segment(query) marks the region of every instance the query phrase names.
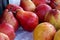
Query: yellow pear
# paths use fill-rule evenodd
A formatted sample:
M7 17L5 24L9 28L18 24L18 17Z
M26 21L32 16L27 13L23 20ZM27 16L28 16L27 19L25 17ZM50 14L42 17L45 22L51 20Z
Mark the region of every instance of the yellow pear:
M60 30L58 30L55 35L54 38L54 40L60 40Z
M35 29L33 33L33 40L52 40L54 36L54 35L56 32L56 31L53 25L49 24L51 23L44 22L44 23L39 24Z

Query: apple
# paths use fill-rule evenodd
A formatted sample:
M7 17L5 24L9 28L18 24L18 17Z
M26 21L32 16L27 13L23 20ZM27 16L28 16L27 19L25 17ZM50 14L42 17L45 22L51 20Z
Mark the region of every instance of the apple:
M56 30L53 25L47 22L42 22L44 23L41 23L38 25L37 26L33 32L33 40L52 40L54 37L55 32L56 34Z
M35 4L37 6L41 4L45 4L50 3L50 0L32 0Z
M8 36L8 35L5 34L0 32L0 40L10 40Z
M24 30L29 31L30 32L34 30L34 29L38 24L38 17L35 13L27 11L25 11L21 8L22 9L17 9L16 16L17 20L18 19L22 26Z
M55 33L54 40L60 40L60 30L59 30Z
M52 9L49 5L45 4L42 4L38 6L37 7L35 10L35 12L39 18L40 23L41 22L44 22L44 18L47 13Z
M53 9L48 13L47 13L44 19L45 21L50 23L55 26L55 27L57 30L60 29L60 11L55 9Z
M17 20L14 16L12 12L7 9L6 8L3 14L2 21L3 22L4 22L8 23L12 25L15 31L18 31L16 30L20 27L18 27L19 25Z
M24 10L29 11L34 11L36 7L34 3L30 0L21 0L21 4L20 5Z
M0 32L5 34L9 36L8 37L11 39L9 40L14 40L15 36L15 33L13 28L12 25L11 25L7 23L3 23L1 24L0 25Z

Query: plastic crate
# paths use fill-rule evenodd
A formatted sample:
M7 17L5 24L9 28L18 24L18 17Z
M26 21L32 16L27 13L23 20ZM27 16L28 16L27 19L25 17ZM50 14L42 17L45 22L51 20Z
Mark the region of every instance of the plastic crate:
M17 30L16 35L16 36L14 40L33 40L33 32L30 32L24 31L21 27Z

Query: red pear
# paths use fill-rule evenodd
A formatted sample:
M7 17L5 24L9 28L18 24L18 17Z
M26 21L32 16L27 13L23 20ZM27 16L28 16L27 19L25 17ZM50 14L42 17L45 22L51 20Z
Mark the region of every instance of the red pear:
M5 34L0 32L0 40L10 40L8 36L8 35Z
M60 10L60 4L58 4L56 8L56 9Z
M15 31L18 29L18 22L14 16L12 12L7 9L6 9L3 14L2 22L6 22L12 25Z
M9 40L14 40L15 36L14 29L11 27L13 26L7 23L3 23L1 24L0 25L0 32L5 33L3 34L9 35L7 36L11 39Z
M44 18L47 13L52 9L49 5L45 4L42 4L38 6L37 7L35 10L35 12L39 18L40 23L41 22L44 22Z
M8 4L6 7L6 9L7 9L13 12L14 14L17 8L18 10L20 7L16 5L12 4Z
M35 4L37 6L41 4L51 3L50 2L50 0L32 0Z
M55 0L51 0L50 5L53 9L57 6L56 5L54 1Z
M60 10L60 0L51 0L50 5L52 8Z
M24 30L31 31L35 30L34 29L38 24L38 17L35 13L27 11L25 11L21 8L22 9L17 9L17 13L16 16L20 22Z
M36 7L34 3L30 0L21 0L21 4L20 5L24 10L29 11L34 11Z

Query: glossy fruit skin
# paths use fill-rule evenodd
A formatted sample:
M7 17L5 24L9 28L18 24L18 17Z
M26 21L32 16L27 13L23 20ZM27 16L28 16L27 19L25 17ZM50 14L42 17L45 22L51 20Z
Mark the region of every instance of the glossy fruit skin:
M58 4L56 8L58 10L60 10L60 4Z
M32 0L35 4L37 6L43 4L51 3L50 2L50 0Z
M36 5L38 6L40 4L45 4L45 0L32 0L35 4Z
M55 9L52 9L45 17L45 21L51 23L53 25L55 25L53 26L57 29L55 30L59 30L60 28L60 11Z
M0 32L0 40L10 40L8 36L8 35L5 34Z
M16 9L20 9L20 7L16 5L12 4L8 4L6 7L7 10L8 8L8 10L13 12L14 14L16 11Z
M53 25L49 24L51 23L44 22L38 25L37 26L33 32L33 40L53 40L54 36L56 32L56 30Z
M5 39L1 36L0 35L0 40L4 40Z
M8 23L12 25L14 29L15 32L16 30L17 32L18 28L19 25L17 20L14 16L12 12L7 9L6 8L3 14L2 21L3 22L4 22Z
M21 0L21 4L20 5L24 10L29 11L34 11L36 7L34 3L30 0Z
M44 22L45 15L52 9L49 5L45 4L42 4L38 6L37 7L35 10L35 12L39 18L39 20L40 22Z
M51 0L50 5L53 9L54 9L56 5L54 4L54 0Z
M51 0L50 5L53 9L56 9L60 10L60 0Z
M55 35L53 40L60 40L60 30L58 30Z
M3 34L9 35L7 36L11 39L9 40L14 40L15 36L15 33L13 28L11 27L13 26L7 23L3 23L1 24L0 25L0 32L5 33Z
M36 26L38 25L38 17L35 13L27 11L21 10L23 9L18 9L17 12L16 16L20 22L24 30L31 31L33 31Z

